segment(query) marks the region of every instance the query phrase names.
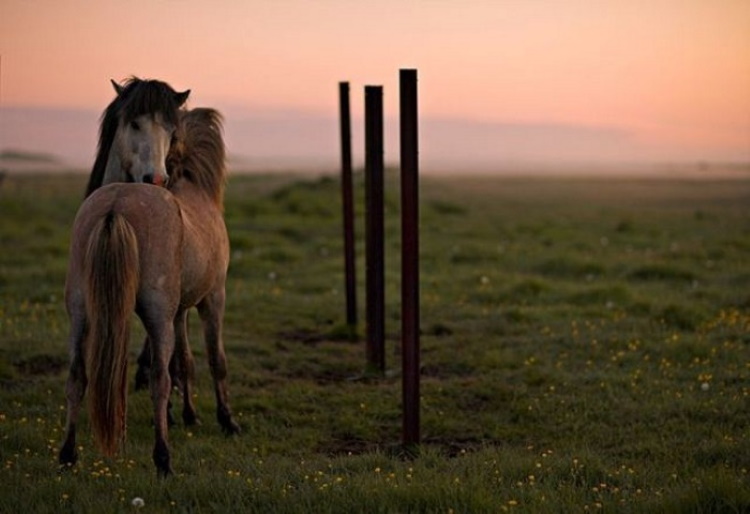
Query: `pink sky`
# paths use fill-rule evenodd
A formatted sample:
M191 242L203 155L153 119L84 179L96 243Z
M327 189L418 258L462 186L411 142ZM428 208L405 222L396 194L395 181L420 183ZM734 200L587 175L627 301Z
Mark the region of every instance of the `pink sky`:
M384 84L386 115L397 116L399 67L419 68L421 117L470 120L481 123L566 125L623 130L644 145L721 158L750 161L750 0L382 0L370 2L345 0L296 1L286 0L153 1L5 0L0 4L1 107L60 107L102 110L113 97L108 78L123 79L131 74L165 80L178 89L192 88L191 105L217 105L229 119L236 111L249 115L283 111L336 116L336 83L343 79L352 82L354 115L362 111L361 87L367 84Z

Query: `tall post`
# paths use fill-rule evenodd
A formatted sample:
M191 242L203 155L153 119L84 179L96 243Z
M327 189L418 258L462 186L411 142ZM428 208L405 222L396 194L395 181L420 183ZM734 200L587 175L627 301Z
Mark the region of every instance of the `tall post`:
M366 206L366 309L367 335L366 350L367 358L366 373L383 375L385 371L384 333L385 329L384 313L385 309L384 292L384 228L383 189L384 185L383 142L383 90L381 86L365 86L365 184Z
M403 68L400 72L400 135L402 239L402 365L403 419L403 442L405 446L419 445L420 440L420 387L419 258L419 205L418 182L419 169L418 146L417 70Z
M350 103L349 82L339 82L341 149L341 179L343 215L344 254L345 270L346 320L348 326L352 329L356 327L357 321L356 278L355 254L354 217L354 206L352 178L351 133Z

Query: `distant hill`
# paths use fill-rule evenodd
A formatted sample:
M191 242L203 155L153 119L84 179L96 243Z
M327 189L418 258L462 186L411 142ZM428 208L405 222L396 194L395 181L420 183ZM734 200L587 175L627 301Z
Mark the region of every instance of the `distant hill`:
M26 173L33 172L62 172L78 170L81 167L72 166L56 155L48 153L10 149L0 150L0 172L22 172Z
M60 158L51 154L34 152L30 152L19 150L14 150L4 150L0 151L0 161L20 161L26 163L62 164L62 162Z

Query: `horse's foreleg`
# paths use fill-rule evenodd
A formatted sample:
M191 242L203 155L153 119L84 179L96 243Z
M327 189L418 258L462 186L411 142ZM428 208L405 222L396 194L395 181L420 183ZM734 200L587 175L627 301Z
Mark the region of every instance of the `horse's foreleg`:
M154 410L155 442L153 453L153 459L159 475L165 476L172 473L169 449L167 440L168 430L167 412L171 386L171 381L169 373L169 363L174 351L175 340L172 322L165 322L161 328L156 330L151 330L147 327L151 341L151 366L150 387Z
M64 442L59 454L59 462L63 465L72 465L76 463L78 456L76 445L76 427L86 386L86 380L84 367L82 359L78 359L71 365L66 387L67 406L66 425L66 433Z
M149 381L151 366L151 345L149 337L145 336L143 346L137 361L138 366L135 377L135 391L145 389L149 387ZM181 382L179 377L181 373L178 364L174 358L170 362L170 375L173 387L180 387ZM169 426L173 426L175 422L171 412L171 401L168 406L168 422Z
M85 335L85 322L82 317L78 322L72 320L71 337L70 341L72 357L66 387L67 410L66 421L66 432L65 439L59 454L59 461L61 465L72 465L76 463L78 457L76 445L76 427L87 382L84 362L82 352L82 346Z
M135 390L145 389L149 387L149 379L151 363L151 357L150 340L148 336L145 336L142 349L137 359L138 367L135 378ZM179 382L177 365L173 359L170 364L170 375L174 384L178 386Z
M138 368L135 377L135 391L148 388L149 384L149 376L151 364L151 356L150 341L148 335L144 339L143 347L137 359Z
M205 341L211 372L214 382L215 393L217 404L217 419L224 432L229 435L239 433L241 428L233 419L228 400L227 379L227 366L222 337L222 324L225 300L224 289L207 296L197 307L204 327Z
M177 313L174 325L175 335L175 354L172 360L172 364L171 377L178 377L177 384L183 396L183 410L182 414L184 425L189 426L197 424L198 420L192 398L192 382L194 374L194 362L187 335L187 325L188 311L184 310Z

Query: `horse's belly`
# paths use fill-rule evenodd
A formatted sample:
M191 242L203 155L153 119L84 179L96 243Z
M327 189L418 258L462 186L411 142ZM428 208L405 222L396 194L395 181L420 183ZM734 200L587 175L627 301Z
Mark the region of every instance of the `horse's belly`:
M183 257L182 290L181 303L183 307L191 307L197 304L208 295L224 288L228 264L225 255L229 253L221 248L214 247L207 251L200 251L184 252Z
M209 294L216 291L223 290L228 266L229 250L228 235L221 214L217 212L214 216L205 216L200 223L193 222L194 214L187 209L183 209L183 220L185 228L182 255L182 307L193 307Z

